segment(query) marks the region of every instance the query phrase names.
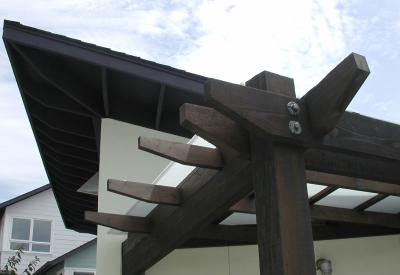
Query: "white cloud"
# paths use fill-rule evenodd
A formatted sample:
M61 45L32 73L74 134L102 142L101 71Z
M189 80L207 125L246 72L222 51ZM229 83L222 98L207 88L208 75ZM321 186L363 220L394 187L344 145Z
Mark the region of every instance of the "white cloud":
M388 100L390 101L381 101L374 104L375 107L380 111L387 111L389 106L392 104L393 104L393 100Z
M33 1L13 0L2 3L0 18L18 21L26 25L74 38L203 75L236 83L244 82L261 71L266 70L294 78L298 97L302 95L321 80L328 72L351 52L356 52L366 56L372 73L367 82L368 91L360 91L360 98L354 97L354 106L366 109L356 110L366 114L375 111L375 115L392 115L386 119L400 119L399 113L392 103L400 101L398 90L400 83L398 77L391 78L391 84L379 82L386 75L399 73L399 67L395 60L399 57L400 41L400 2L393 0L366 5L364 1L331 0L275 1L257 0L241 1L237 0L155 1L69 0L52 1L42 0ZM47 182L9 62L3 46L0 50L0 154L0 183L15 181L15 187Z

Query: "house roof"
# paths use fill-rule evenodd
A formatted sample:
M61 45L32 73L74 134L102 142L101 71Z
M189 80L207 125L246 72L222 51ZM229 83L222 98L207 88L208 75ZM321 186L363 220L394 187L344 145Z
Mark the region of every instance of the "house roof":
M97 196L80 193L76 191L99 171L99 151L101 118L109 118L180 136L191 137L191 133L179 125L179 107L184 103L203 105L203 87L206 77L201 76L94 45L59 35L22 25L20 23L6 20L4 24L3 39L33 131L44 166L66 227L81 232L96 234L96 225L84 222L83 211L97 211Z
M46 263L33 273L35 275L39 275L43 274L50 269L58 264L71 257L80 252L93 245L97 243L97 238L94 239L74 249L67 253L66 253L59 257L51 261L46 262Z
M203 105L203 92L205 77L197 75L62 36L46 32L22 25L16 22L5 21L3 37L6 47L50 183L66 227L81 232L96 233L96 225L84 221L83 211L97 211L97 196L79 193L76 191L98 172L99 158L100 118L109 118L181 136L189 137L193 135L179 125L179 107L184 103ZM395 191L399 182L398 163L388 163L377 160L365 160L360 158L324 151L309 150L305 156L307 176L315 179L309 181L323 186L319 189L314 186L314 191L310 192L310 203L343 208L343 203L351 202L347 208L352 210L391 213L399 213L398 209L389 205L391 201L398 206L399 192ZM375 230L375 226L369 226L366 234L365 225L341 229L330 235L328 225L323 220L320 232L323 238L334 238L398 233L399 228L386 228ZM341 197L341 187L370 193L359 196ZM330 174L340 174L332 180ZM238 224L235 220L229 224ZM312 224L319 226L319 221Z
M0 220L4 214L7 207L26 199L42 192L51 188L51 185L49 184L43 186L33 190L14 198L0 204Z

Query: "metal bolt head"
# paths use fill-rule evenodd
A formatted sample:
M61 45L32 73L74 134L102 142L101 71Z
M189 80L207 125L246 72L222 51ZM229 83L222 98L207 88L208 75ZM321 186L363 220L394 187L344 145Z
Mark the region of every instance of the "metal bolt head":
M287 104L287 108L290 114L294 116L298 116L300 113L300 108L296 102L292 101L291 101Z
M289 124L289 128L292 133L296 135L300 134L302 130L300 123L296 121L290 121Z

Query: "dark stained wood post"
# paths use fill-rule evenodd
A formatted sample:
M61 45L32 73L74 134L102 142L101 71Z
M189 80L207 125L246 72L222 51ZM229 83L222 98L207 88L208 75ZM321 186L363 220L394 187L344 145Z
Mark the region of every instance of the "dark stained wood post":
M300 147L277 143L250 134L254 190L256 205L257 233L259 252L260 275L306 275L315 274L313 241L310 214L308 200L304 157L303 156L304 149ZM249 86L293 97L295 96L293 79L266 72L262 72L246 83Z

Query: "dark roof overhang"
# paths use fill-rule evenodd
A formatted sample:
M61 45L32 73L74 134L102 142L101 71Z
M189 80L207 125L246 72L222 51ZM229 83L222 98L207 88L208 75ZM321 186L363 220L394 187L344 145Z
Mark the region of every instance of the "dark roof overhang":
M203 88L206 78L167 66L145 60L91 44L22 25L17 22L4 21L3 39L47 174L66 227L81 232L96 234L96 226L84 221L83 215L84 211L97 211L97 197L76 191L98 171L99 158L100 118L109 118L180 136L191 137L191 133L179 125L179 107L184 103L203 105Z

